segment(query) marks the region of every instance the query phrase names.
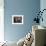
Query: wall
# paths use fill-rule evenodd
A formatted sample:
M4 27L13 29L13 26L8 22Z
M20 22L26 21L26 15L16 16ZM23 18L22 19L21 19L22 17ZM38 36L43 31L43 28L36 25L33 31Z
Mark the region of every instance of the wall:
M0 0L0 42L4 41L4 0Z
M45 26L46 28L46 19L45 21L46 17L46 10L43 12L42 18L43 16L43 21L44 22L40 21L40 25ZM41 11L44 9L46 9L46 4L46 0L40 0L40 7Z
M32 26L32 22L34 18L35 16L36 18L36 14L34 14L40 10L40 0L5 0L4 3L5 1L4 6L5 4L4 9L4 18L5 22L4 20L4 25L5 29L4 27L5 34L4 32L5 36L5 40L10 41L17 41L21 38L25 36L29 31L31 31ZM22 25L12 25L12 15L24 15L24 24Z

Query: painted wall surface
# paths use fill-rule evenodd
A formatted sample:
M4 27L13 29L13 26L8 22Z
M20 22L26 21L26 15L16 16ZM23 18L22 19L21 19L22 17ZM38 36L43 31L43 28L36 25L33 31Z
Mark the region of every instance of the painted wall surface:
M39 11L40 7L40 0L5 0L4 3L5 1L4 6L5 4L4 9L4 21L5 19L4 23L5 29L4 27L5 34L4 32L5 36L5 40L10 41L17 41L21 38L23 38L30 30L31 32L32 26L32 21L34 18L35 16L36 18L36 14L35 13ZM12 15L24 15L24 24L22 25L13 25L12 22Z
M43 12L42 18L43 16L43 23L41 20L40 25L41 25L46 27L46 10ZM46 0L41 0L40 3L40 7L41 11L44 9L46 9L46 4Z
M0 42L4 41L4 0L0 0Z

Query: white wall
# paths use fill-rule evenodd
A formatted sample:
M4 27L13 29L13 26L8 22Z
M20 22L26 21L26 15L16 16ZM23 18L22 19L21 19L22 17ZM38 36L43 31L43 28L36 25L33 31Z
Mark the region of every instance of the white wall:
M4 41L4 0L0 0L0 42Z

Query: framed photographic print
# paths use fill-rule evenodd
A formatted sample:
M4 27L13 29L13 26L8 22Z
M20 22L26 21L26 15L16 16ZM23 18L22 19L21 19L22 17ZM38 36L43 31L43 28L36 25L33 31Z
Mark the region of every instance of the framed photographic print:
M23 24L23 19L24 15L12 15L12 24Z

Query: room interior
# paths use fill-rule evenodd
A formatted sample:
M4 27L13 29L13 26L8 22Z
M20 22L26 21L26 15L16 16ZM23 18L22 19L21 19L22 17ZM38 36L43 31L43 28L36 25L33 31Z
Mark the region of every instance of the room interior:
M46 9L46 8L45 4L46 6L46 0L0 0L0 46L46 46L46 18L45 14L46 16L46 11L44 11L42 15L43 20L42 22L40 17L40 22L39 23L35 23L37 22L32 20L38 16L36 15L40 12L39 11L43 11L41 10ZM41 14L42 13L40 13L40 14ZM18 21L15 21L16 20ZM29 34L29 32L30 32L30 33ZM31 40L31 41L30 42L30 40Z

